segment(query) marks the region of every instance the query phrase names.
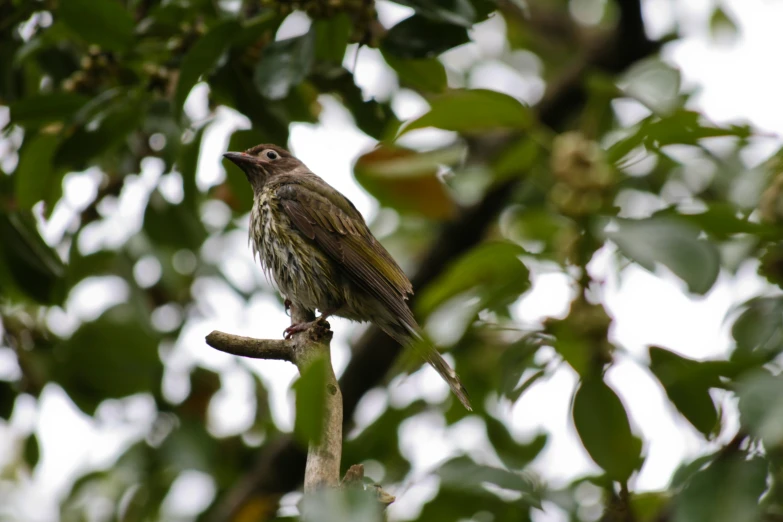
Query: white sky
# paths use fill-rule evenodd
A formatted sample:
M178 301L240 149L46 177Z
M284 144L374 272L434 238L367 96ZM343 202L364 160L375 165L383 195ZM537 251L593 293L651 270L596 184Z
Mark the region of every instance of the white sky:
M725 315L735 305L765 289L752 266L743 267L736 279L723 275L710 293L702 298L685 295L682 283L664 273L659 277L632 266L617 281L610 251L603 251L590 266L594 275L605 280L602 297L615 322L610 335L623 350L609 374L609 383L620 393L636 428L645 436L648 459L633 485L638 490L665 488L674 469L683 461L711 448L670 406L657 382L642 367L648 345L657 344L694 358L720 357L731 347ZM777 109L783 86L783 69L777 66L783 43L783 3L770 0L728 0L722 3L741 28L736 41L716 44L708 33L708 20L713 2L706 0L646 0L644 14L651 37L661 36L679 23L686 37L664 49L663 59L681 68L686 85L701 87L695 104L716 122L746 120L776 136L783 134L783 111ZM43 458L32 477L23 478L15 507L24 520L55 520L57 496L69 488L74 471L111 464L120 449L146 432L153 418L154 406L146 397L135 397L103 404L94 420L78 412L58 386L47 386L36 411L33 399L24 400L9 426L0 425L0 466L15 454L14 446L32 429L38 430ZM246 428L254 411L252 379L238 368L249 367L260 374L271 392L273 417L284 430L292 427L292 403L288 388L295 375L294 367L284 363L240 360L207 348L202 339L212 328L259 337L279 337L288 320L271 297L259 294L246 306L219 280L206 280L194 290L199 299L212 304L205 317L189 320L167 363L164 390L168 397L181 398L187 393L187 373L196 362L221 372L224 386L210 413L210 429L217 434L233 434ZM532 467L554 485L562 485L580 474L596 470L576 438L567 413L577 377L565 366L548 379L535 385L513 406L502 400L490 407L523 440L542 430L551 434L550 442ZM413 460L414 470L389 511L391 520L412 518L437 489L437 480L427 474L455 452L466 451L482 462L496 463L482 434L482 422L473 416L447 429L438 415L425 415L400 427L402 453ZM377 204L352 180L351 166L356 157L375 143L355 128L347 112L330 98L323 98L324 110L318 125L297 124L292 127L291 148L308 166L349 197L367 218L377 212ZM474 30L476 42L446 55L447 64L459 70L482 56L482 70L469 79L470 87L490 86L534 103L544 87L534 75L520 75L499 60L503 53L503 22L495 18ZM96 228L82 247L89 250L124 241L141 225L134 212L161 177L160 166L151 160L119 201L117 219ZM63 311L53 311L52 325L65 332L124 298L124 282L105 278L80 285ZM372 421L388 402L399 407L419 396L436 401L449 392L428 366L392 386L390 395L373 391L361 402L357 415L360 426ZM565 314L571 293L564 275L534 272L534 287L515 307L515 316L526 324ZM198 186L205 188L222 180L225 173L219 160L232 130L247 127L247 120L226 108L208 130L198 172ZM243 231L208 249L221 252L220 261L236 285L246 289L264 281L260 270L253 264ZM210 498L214 491L210 478L191 471L181 476L167 502L168 514L187 516L194 506L182 499ZM59 237L72 213L95 187L96 175L89 173L69 175L66 185L66 200L47 229L47 237ZM357 81L367 94L388 98L393 75L372 50L363 50L358 59ZM339 374L347 362L347 341L357 335L359 329L342 320L335 320L334 363ZM426 111L426 103L415 93L403 92L393 97L394 110L407 119ZM188 100L187 111L196 116L203 113L205 90L199 85ZM407 16L408 10L382 2L380 13L385 24ZM717 443L730 439L736 427L736 406L721 398L730 422ZM755 164L781 144L776 137L759 144L749 162ZM439 143L446 135L435 131L419 133L417 145ZM552 505L535 517L537 522L566 520ZM15 371L8 355L0 349L0 375L12 375ZM301 33L301 20L288 22L277 37ZM226 219L222 208L206 209L212 220ZM382 481L381 468L369 465L369 476ZM136 274L141 278L155 272L154 263ZM10 486L0 481L0 499ZM173 189L165 193L177 200L176 182ZM353 55L345 60L352 68Z

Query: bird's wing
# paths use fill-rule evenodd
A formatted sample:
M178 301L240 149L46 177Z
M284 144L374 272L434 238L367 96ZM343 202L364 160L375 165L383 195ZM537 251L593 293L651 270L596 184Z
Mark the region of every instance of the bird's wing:
M411 312L404 300L413 292L410 281L388 252L372 235L358 212L340 193L321 181L324 190L322 194L297 183L288 183L275 190L284 211L299 231L312 240L339 265L342 271L358 286L381 301L394 315L412 327L416 325ZM334 198L342 198L343 201L333 202Z
M284 184L275 191L284 211L299 231L312 240L339 265L341 270L351 281L384 304L397 324L377 325L403 345L420 337L417 324L405 300L412 292L412 286L407 277L384 247L373 237L361 216L352 204L338 192L320 180L312 180L324 190L316 192L298 183L293 182ZM411 345L429 362L448 384L465 407L471 410L468 394L455 372L430 343L415 343Z

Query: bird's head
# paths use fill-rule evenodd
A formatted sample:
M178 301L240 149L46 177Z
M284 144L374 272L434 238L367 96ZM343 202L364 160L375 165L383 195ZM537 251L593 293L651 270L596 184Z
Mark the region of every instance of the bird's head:
M293 173L303 167L302 163L289 152L283 148L273 144L261 144L242 152L227 152L222 155L238 166L244 173L255 190L260 190L268 178L287 173Z

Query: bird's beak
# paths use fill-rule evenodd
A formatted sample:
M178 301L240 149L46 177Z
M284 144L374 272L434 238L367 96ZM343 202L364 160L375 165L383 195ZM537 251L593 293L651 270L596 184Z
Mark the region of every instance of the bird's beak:
M258 161L255 157L245 153L241 152L227 152L223 154L223 157L231 161L244 171L246 171L248 167L258 165Z

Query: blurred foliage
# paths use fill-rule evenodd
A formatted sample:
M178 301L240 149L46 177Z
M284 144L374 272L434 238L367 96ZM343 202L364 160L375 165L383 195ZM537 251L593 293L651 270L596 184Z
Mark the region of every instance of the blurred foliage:
M170 356L192 322L210 312L200 287L215 280L246 301L256 292L275 293L267 284L245 289L232 278L221 247L247 220L252 194L242 174L232 168L211 187L197 181L206 134L223 106L245 115L251 127L231 134L228 150L242 150L261 142L287 143L292 122L317 123L324 95L342 104L360 130L380 143L355 161L354 179L383 206L379 221L395 215L394 229L381 238L413 273L435 237L459 217L486 203L493 216L478 245L466 252L456 249L418 293L414 308L423 319L447 318L455 334L449 345L495 455L489 460L458 454L432 471L440 485L415 516L419 520L528 521L543 503L561 508L571 520L688 521L779 520L783 513L783 298L783 154L749 165L746 152L757 137L749 125L714 125L692 107L677 70L653 55L618 74L613 65L570 69L595 43L622 32L638 7L633 1L586 2L598 16L587 26L565 0L398 0L411 14L389 28L380 24L373 1L305 2L180 0L0 0L0 168L0 310L3 360L14 360L16 368L0 380L0 419L8 419L56 383L85 415L92 417L130 396L149 398L156 418L147 433L127 443L114 463L82 468L60 500L61 520L166 520L166 498L186 472L209 476L217 493L181 519L209 518L248 476L258 453L287 439L272 418L264 382L242 364L232 369L252 376L256 406L252 425L241 433L219 437L208 425L226 375L194 364L184 398L163 392ZM623 349L608 338L613 322L586 267L599 250L612 252L619 268L629 263L678 277L685 293L708 295L723 273L730 278L743 265L754 266L767 286L730 316L734 346L726 360L694 360L655 345L640 363L660 384L672 406L716 451L681 466L665 492L635 492L632 480L645 462L646 440L605 375ZM544 432L524 442L489 412L514 403L536 383L569 366L578 377L571 408L573 428L600 472L556 489L528 468L550 440ZM384 406L369 424L346 438L343 466L373 460L389 492L411 480L411 463L400 447L400 426L436 413L450 426L468 416L449 396L440 405L418 399L403 407ZM548 85L547 96L565 84L584 89L584 98L562 96L564 115L554 130L540 121L534 94L525 103L505 91L473 88L473 72L488 59ZM531 331L516 322L509 307L531 288L531 268L558 271L569 276L575 293L568 314ZM399 121L390 98L371 99L356 82L351 61L358 44L398 76L394 92L413 91L430 109L411 121ZM21 485L39 466L41 432L27 430L11 444L16 454L0 473L0 506L19 504ZM382 520L375 501L350 490L310 498L298 507L325 521ZM174 197L156 177L128 238L115 231L96 245L96 230L115 227L119 204L134 188L150 159L178 188ZM490 19L506 27L502 49L491 57L476 54L466 69L452 67L442 54L471 42L473 27ZM295 435L303 441L319 433L319 366L297 383ZM118 299L96 316L73 317L72 296L100 280ZM291 509L278 511L279 494L251 498L236 520L286 519ZM428 149L412 146L418 128L453 130L451 143ZM708 24L715 39L733 38L739 29L727 11L717 7ZM277 31L292 11L306 12L312 23L299 37L276 38ZM64 180L95 180L96 191L78 204L63 197ZM739 431L735 434L718 398L727 395L739 405ZM196 85L207 95L203 116L185 103ZM633 105L641 115L634 123L620 123L618 101ZM599 514L581 491L586 487L600 491ZM150 263L160 269L150 281L140 275ZM67 222L46 234L54 216ZM214 220L215 212L239 219ZM1 506L0 518L15 515Z

